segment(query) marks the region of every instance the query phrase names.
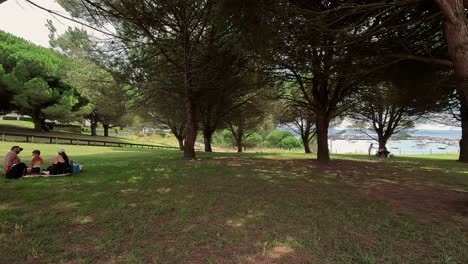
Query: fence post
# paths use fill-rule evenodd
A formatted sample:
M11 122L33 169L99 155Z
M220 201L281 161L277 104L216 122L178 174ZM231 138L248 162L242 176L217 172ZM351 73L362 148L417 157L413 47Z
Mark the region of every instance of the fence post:
M53 139L51 138L49 138L50 142L51 145L53 143Z
M6 134L2 133L2 141L5 141L5 135Z
M56 136L55 140L55 144L58 144L58 138Z

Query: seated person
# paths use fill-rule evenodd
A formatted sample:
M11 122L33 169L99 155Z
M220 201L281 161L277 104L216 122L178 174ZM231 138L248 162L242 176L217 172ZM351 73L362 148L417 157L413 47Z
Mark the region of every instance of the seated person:
M28 169L28 173L33 174L39 174L41 171L41 165L43 164L43 160L40 156L41 152L38 150L34 150L32 153L33 158L31 162L31 167L29 171Z
M53 158L51 162L51 166L47 169L51 175L64 174L71 173L71 167L69 163L69 159L67 155L66 154L64 149L59 149L58 151L58 155L54 158Z
M388 158L388 157L390 153L387 149L386 147L382 147L384 148L380 148L377 153L378 157L383 158Z
M3 168L3 172L7 179L17 179L25 175L26 175L27 170L27 166L22 162L18 156L18 154L24 149L18 146L13 146L10 151L11 152L8 152L4 159Z

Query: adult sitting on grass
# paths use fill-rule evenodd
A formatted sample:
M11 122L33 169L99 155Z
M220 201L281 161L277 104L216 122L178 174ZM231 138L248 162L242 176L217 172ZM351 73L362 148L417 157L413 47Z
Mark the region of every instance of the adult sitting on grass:
M51 166L46 170L48 170L50 175L64 174L71 173L71 167L70 165L68 156L66 154L64 149L59 149L58 151L58 155L52 159L51 164Z
M377 156L380 158L387 158L392 156L388 156L391 154L390 153L387 149L386 147L382 147L384 148L380 148L377 153Z
M25 163L21 162L20 157L19 159L18 154L24 149L18 146L13 146L10 151L6 155L4 159L3 168L3 172L7 179L17 179L27 174L27 167Z

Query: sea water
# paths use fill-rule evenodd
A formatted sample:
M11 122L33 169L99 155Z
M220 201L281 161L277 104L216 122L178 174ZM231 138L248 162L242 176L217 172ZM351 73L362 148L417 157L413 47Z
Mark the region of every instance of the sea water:
M399 155L426 154L438 154L455 153L459 152L459 140L461 137L461 130L413 130L408 132L411 137L404 140L394 140L390 139L387 143L387 148L392 154ZM374 146L371 154L375 154L378 148L378 144L375 140L369 139L339 139L335 140L329 139L329 148L332 153L368 153L369 146L372 142ZM354 132L345 131L349 135Z
M386 145L388 150L393 154L398 155L425 154L443 154L459 152L459 148L458 141L454 140L431 140L433 139L416 140L410 139L412 140L389 140ZM329 140L329 147L332 153L368 153L368 150L371 143L374 143L373 146L372 154L375 154L378 148L378 143L371 140Z

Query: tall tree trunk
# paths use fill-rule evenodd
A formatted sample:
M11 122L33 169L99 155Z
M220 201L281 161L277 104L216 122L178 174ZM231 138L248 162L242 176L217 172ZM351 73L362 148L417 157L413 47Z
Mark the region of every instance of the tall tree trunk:
M91 136L97 136L97 130L96 132L97 128L98 122L95 118L91 118L90 120L90 124Z
M182 137L176 137L178 141L179 147L179 148L182 152L184 149L184 138Z
M301 137L304 147L305 153L311 153L309 142L309 135L302 135Z
M458 84L458 91L461 101L461 105L466 107L462 110L462 138L460 141L460 155L459 160L463 162L468 162L468 117L463 116L468 106L468 21L465 12L464 0L435 0L445 18L444 24L445 28L446 41L451 59L453 63Z
M42 121L38 118L34 118L33 116L34 128L34 130L38 131L42 131L43 127L42 125Z
M462 101L460 110L461 118L462 133L462 137L459 143L460 148L459 161L468 163L468 105L465 105Z
M39 111L33 111L31 115L31 116L33 120L34 126L34 130L39 131L48 131L48 130L45 123L45 119L43 118L41 118Z
M104 133L104 137L109 137L109 131L110 125L108 124L103 124Z
M208 128L204 128L203 134L204 140L204 146L205 152L212 152L212 145L211 147L212 136L214 132L215 131L212 131Z
M382 134L381 133L377 133L379 146L379 149L382 148L386 147L386 145L388 141L389 137L386 137Z
M326 162L330 161L329 151L328 146L328 134L329 120L326 113L317 113L316 117L317 145L318 150L317 151L317 160L322 162Z
M179 149L183 151L184 149L184 127L178 129L177 126L172 126L170 127L171 131L176 138L178 142L179 146Z
M195 159L195 145L197 132L198 130L196 121L195 114L194 104L192 100L188 95L185 99L185 105L187 117L186 134L185 138L184 153L184 159Z
M243 152L242 143L242 137L238 137L240 138L236 139L237 151L238 153L242 153Z

